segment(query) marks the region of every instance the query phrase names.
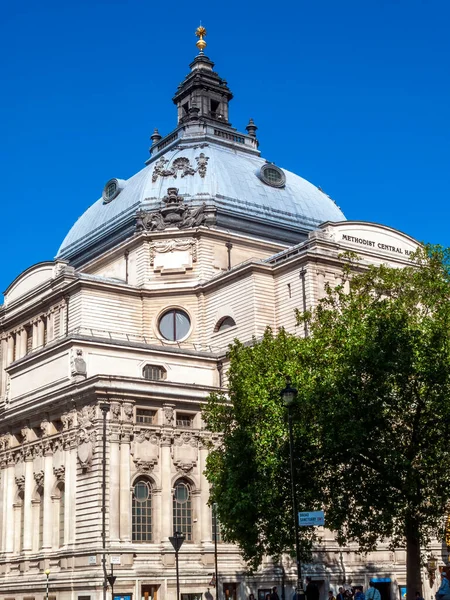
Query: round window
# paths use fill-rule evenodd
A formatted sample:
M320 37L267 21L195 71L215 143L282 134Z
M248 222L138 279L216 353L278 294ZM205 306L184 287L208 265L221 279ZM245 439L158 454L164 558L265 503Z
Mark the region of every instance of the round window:
M190 319L188 315L185 311L177 309L173 309L164 313L159 320L159 330L161 334L166 340L173 341L177 341L186 337L190 329Z
M151 493L150 487L148 482L140 480L136 483L133 490L134 494L134 498L139 502L145 502L149 497Z
M175 499L178 503L182 504L186 503L189 499L190 495L190 490L189 485L183 482L178 482L175 488L174 493Z
M118 195L121 190L118 180L114 178L108 181L104 187L102 195L103 201L105 204L111 201Z
M258 174L260 179L265 183L273 187L283 187L286 182L286 178L284 173L281 169L271 163L267 163L262 166Z

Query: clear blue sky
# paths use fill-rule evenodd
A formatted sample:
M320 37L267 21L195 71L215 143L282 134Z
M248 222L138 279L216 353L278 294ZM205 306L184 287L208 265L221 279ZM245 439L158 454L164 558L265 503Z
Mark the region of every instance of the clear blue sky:
M39 261L53 258L67 231L82 212L100 196L104 183L111 177L127 178L139 170L148 156L149 138L155 125L164 136L176 125L176 112L171 99L196 53L194 31L201 19L208 31L206 54L216 63L216 70L227 80L235 96L230 108L232 125L242 130L252 116L256 122L263 156L319 185L336 200L348 218L380 222L404 231L418 239L450 246L449 214L450 192L450 2L446 0L324 0L264 2L252 0L204 2L134 0L12 1L3 4L0 38L3 83L0 98L3 263L0 274L1 291L25 268Z

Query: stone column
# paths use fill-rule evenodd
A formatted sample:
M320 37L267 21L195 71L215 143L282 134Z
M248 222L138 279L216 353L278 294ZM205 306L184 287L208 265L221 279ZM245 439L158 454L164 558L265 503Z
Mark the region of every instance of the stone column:
M44 345L44 326L45 328L43 317L39 317L36 327L37 331L36 332L36 347L41 349Z
M65 472L65 492L64 497L65 501L64 524L64 545L74 544L75 540L76 512L76 474L77 468L76 457L77 439L76 434L73 430L68 437L64 440L65 456L64 460Z
M5 391L5 382L6 376L5 369L7 366L7 337L3 336L0 343L1 345L1 355L0 370L1 368L0 377L0 383L1 381L0 390L0 396L3 396Z
M40 317L39 319L34 320L32 324L32 350L36 349L39 345L38 334L38 330L39 324L41 321Z
M27 353L27 333L24 327L20 331L19 352L19 358L20 358L24 357Z
M192 513L193 521L193 542L199 544L201 539L201 529L202 531L201 522L201 512L202 514L201 505L201 491L198 489L191 491L192 495L193 515Z
M11 364L14 360L14 354L15 338L14 334L10 334L7 339L7 358L6 362L7 366Z
M32 551L32 535L33 531L32 512L32 494L34 486L33 465L33 457L30 448L25 448L26 455L25 458L25 477L24 500L23 511L24 509L24 525L23 548L24 551Z
M111 542L115 543L120 540L120 518L121 508L120 501L121 479L121 456L120 437L119 424L114 423L110 423L110 431L109 476L110 481L109 502L109 525L110 529L109 536ZM131 486L128 481L128 488Z
M14 550L14 527L12 526L14 523L14 503L16 486L15 483L15 464L12 455L7 456L6 475L6 501L4 506L3 521L3 540L4 538L3 546L5 553L12 553Z
M161 462L161 542L168 542L168 538L173 534L172 508L173 504L171 475L172 471L171 442L171 435L167 432L163 432L161 436L161 446L160 450Z
M200 439L199 460L200 482L200 511L199 519L201 523L201 534L200 538L202 543L206 543L210 544L212 540L212 522L211 509L208 505L209 495L209 484L204 473L206 466L206 461L208 453L205 439Z
M162 518L161 509L162 511L161 492L161 488L153 487L152 492L153 515L152 530L152 543L160 543L162 536L161 530Z
M51 550L52 546L53 522L54 522L52 506L52 494L54 485L53 462L53 453L49 442L44 443L44 494L43 501L44 505L43 516L43 550L47 551Z
M129 542L131 537L130 535L131 529L130 523L131 513L131 494L130 489L131 485L130 448L130 439L132 431L132 425L123 425L122 430L120 450L120 538L121 542Z
M59 336L60 338L64 336L66 327L65 320L66 302L59 307Z

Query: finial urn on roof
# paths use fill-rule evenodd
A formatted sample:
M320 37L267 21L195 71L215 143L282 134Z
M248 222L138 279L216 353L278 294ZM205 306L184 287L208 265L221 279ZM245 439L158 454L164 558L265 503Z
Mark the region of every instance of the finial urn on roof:
M200 54L203 54L204 48L205 48L207 44L205 40L202 38L206 37L207 33L207 32L206 28L200 25L197 29L196 28L195 35L200 39L195 43L198 48L200 52Z

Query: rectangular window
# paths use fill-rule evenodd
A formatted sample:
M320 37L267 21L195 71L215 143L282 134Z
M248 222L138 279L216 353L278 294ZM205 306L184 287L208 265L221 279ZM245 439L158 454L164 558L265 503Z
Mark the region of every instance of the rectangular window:
M181 596L181 600L202 600L203 596L203 593L201 592L197 592L199 593L184 593L180 594Z
M157 411L155 410L136 408L136 422L144 424L156 424L157 415Z
M192 428L194 424L194 419L195 415L187 413L181 413L177 411L176 420L176 425L179 427Z

